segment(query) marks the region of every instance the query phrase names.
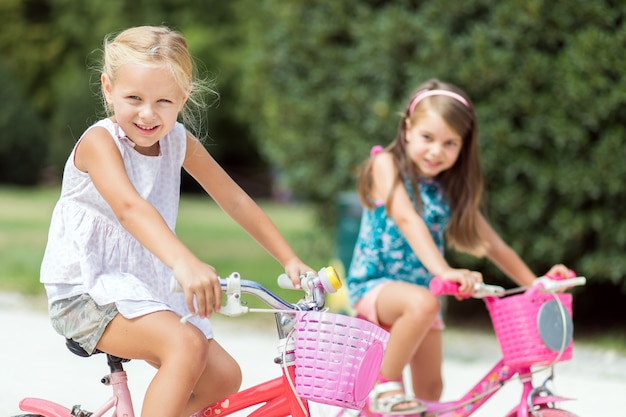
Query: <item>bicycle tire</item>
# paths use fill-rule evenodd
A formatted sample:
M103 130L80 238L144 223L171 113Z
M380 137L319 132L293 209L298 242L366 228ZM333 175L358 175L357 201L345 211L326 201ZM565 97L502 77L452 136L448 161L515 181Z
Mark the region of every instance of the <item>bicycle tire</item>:
M539 413L540 416L545 417L578 417L577 415L570 412L562 409L543 407L539 408L541 409L535 411L535 413ZM532 412L529 412L529 417L533 417L534 416Z

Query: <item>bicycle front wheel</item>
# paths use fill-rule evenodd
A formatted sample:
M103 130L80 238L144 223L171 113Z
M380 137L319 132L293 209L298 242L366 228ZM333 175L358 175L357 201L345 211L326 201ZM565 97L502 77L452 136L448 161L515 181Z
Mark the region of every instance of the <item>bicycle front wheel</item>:
M529 417L533 417L537 415L543 417L577 417L577 415L565 410L553 408L542 407L534 412L536 413L529 412Z

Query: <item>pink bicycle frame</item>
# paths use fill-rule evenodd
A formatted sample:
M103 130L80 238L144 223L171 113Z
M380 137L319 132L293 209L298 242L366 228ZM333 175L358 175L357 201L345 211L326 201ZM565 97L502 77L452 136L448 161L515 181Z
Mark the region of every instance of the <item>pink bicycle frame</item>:
M502 385L516 374L523 375L531 375L530 368L512 368L500 360L486 375L459 400L448 402L426 402L429 412L432 412L441 417L467 417L471 415L499 390ZM519 404L506 414L507 417L528 417L530 410L530 405L540 405L555 402L570 400L568 398L553 396L532 397L533 386L531 380L523 381L523 390ZM532 399L531 403L527 400Z
M308 402L303 399L299 399L291 388L288 378L295 381L295 365L290 365L283 369L283 375L244 390L218 401L196 413L193 417L208 416L225 416L258 404L264 404L249 415L255 417L283 416L304 417L309 414ZM114 395L110 398L97 410L93 412L92 417L100 417L116 406L116 416L134 417L132 402L128 388L126 371L113 373L109 376ZM71 410L58 404L47 400L35 398L25 398L19 404L22 411L40 414L45 417L71 417Z
M427 408L426 413L435 415L439 417L466 417L470 416L501 388L503 384L517 374L522 375L530 375L530 368L511 368L500 360L484 377L459 400L444 402L424 401ZM556 402L565 401L571 399L552 395L544 396L533 396L533 386L531 380L523 381L523 390L520 403L507 413L505 417L529 417L531 406L538 406ZM362 412L368 417L379 417L380 415L372 412L366 407ZM423 414L418 414L405 417L421 417Z
M94 412L91 417L101 417L112 408L116 407L116 416L130 417L134 417L134 413L130 394L127 383L127 375L125 371L121 371L112 373L104 378L109 378L108 384L112 385L113 391L113 396L106 401L99 409ZM47 400L35 398L26 398L20 401L19 406L22 411L37 413L45 417L71 417L71 410L53 402Z

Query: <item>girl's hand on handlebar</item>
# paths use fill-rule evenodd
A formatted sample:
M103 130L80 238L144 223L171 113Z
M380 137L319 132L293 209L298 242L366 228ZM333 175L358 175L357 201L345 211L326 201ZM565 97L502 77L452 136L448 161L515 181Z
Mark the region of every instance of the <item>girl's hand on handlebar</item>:
M571 270L562 264L557 264L552 266L549 271L545 275L546 277L557 280L560 279L566 279L575 276L572 270Z
M548 272L544 276L550 279L555 280L561 280L575 277L575 273L562 264L557 264L552 266ZM561 293L565 292L567 288L562 288L555 291Z
M182 262L176 265L173 269L174 276L179 283L185 295L186 303L188 308L191 313L195 313L201 318L206 318L211 316L213 312L219 312L222 302L222 291L218 275L214 267L196 259L190 262Z
M312 272L316 275L316 271L312 268L305 264L298 258L295 258L284 264L285 272L291 280L293 284L295 289L301 289L300 280L302 278L300 277Z
M471 295L475 290L475 284L483 282L482 274L478 272L465 269L450 269L438 276L445 280L459 283L459 298L465 298L461 295Z

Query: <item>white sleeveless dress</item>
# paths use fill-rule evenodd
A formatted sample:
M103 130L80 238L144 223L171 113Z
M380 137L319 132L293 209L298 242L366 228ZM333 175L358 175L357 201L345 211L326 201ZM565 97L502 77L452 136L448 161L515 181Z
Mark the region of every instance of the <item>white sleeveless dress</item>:
M96 189L88 174L77 169L74 164L75 151L80 139L65 164L60 198L53 211L47 244L41 267L41 281L45 286L49 303L86 293L99 305L115 303L119 312L127 318L135 318L155 311L170 310L181 316L189 314L183 294L170 292L170 282L172 271L122 227L108 204ZM172 131L160 140L160 156L145 156L134 150L134 144L126 136L119 126L110 119L103 119L89 128L104 127L112 136L121 153L128 176L140 195L158 210L171 230L175 230L180 191L181 170L186 148L186 130L182 124L176 123ZM193 318L190 322L202 330L208 338L214 337L209 320Z

